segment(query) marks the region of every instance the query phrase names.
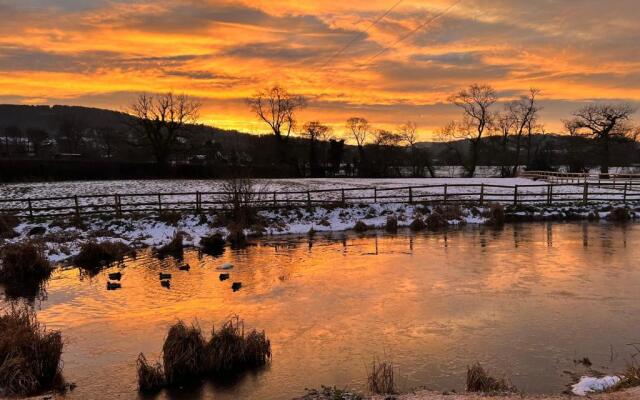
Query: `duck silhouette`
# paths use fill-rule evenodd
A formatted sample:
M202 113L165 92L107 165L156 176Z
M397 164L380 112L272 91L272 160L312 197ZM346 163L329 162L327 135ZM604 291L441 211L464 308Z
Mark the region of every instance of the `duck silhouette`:
M114 290L122 288L120 283L112 282L107 282L107 290Z
M160 280L164 280L171 279L172 278L172 274L164 273L160 272L159 274L159 278Z
M121 280L122 274L121 272L118 272L114 273L110 273L108 274L108 278L111 280Z
M179 267L180 270L185 271L189 271L190 269L190 265L188 264L184 264Z
M239 290L242 286L242 283L240 282L233 282L232 286L232 290L235 292Z
M169 289L170 287L170 281L168 280L162 280L161 282L161 286L166 288Z

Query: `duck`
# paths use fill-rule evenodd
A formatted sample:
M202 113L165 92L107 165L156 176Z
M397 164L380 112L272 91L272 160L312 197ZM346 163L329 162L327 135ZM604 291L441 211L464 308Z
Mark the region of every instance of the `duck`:
M111 280L117 280L117 281L121 280L122 274L121 272L117 272L113 273L110 273L108 274L108 278Z
M170 281L168 280L162 280L161 282L161 286L166 288L169 289L170 287Z
M224 281L230 278L228 277L231 276L227 273L221 273L219 276L219 279L220 281Z
M172 274L169 274L160 272L159 275L160 280L165 280L170 279L172 278Z
M190 269L190 265L188 264L184 264L179 267L180 270L185 271L189 271Z
M233 264L229 263L225 263L223 264L218 268L221 269L226 270L231 269L233 268Z
M242 286L242 283L240 282L233 282L232 286L232 290L235 292L239 290Z
M107 290L114 290L119 289L121 288L121 284L116 282L107 282Z

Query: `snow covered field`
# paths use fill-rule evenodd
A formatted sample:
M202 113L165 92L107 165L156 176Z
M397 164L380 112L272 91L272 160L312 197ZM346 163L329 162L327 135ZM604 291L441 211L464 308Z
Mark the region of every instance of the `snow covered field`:
M416 201L443 200L446 196L449 201L479 201L481 191L484 202L513 203L517 185L517 202L522 203L546 202L551 190L554 202L583 201L584 187L578 184L555 185L550 189L546 182L520 178L413 178L391 179L327 178L323 179L288 179L256 180L256 187L265 194L259 198L266 204L307 204L309 197L315 204L343 201L343 196L347 203L390 203ZM75 205L74 196L79 196L78 202L83 212L102 211L114 211L117 193L124 210L157 209L158 193L162 193L163 209L194 209L196 202L196 193L201 193L202 208L215 208L225 197L220 194L207 193L224 191L222 180L137 180L133 181L97 181L11 184L0 186L0 210L14 209L25 213L29 206L27 199L31 199L34 215L44 215L51 213L73 212ZM640 190L624 190L620 187L601 187L590 185L588 195L590 201L636 201L640 200ZM57 210L37 210L56 206ZM50 199L57 197L68 197L65 199Z

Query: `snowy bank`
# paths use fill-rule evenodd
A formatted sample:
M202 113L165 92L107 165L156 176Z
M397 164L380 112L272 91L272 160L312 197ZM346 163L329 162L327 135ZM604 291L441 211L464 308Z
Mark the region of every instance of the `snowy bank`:
M621 381L621 378L618 376L605 376L601 378L592 377L586 376L582 376L580 380L576 384L572 385L572 393L580 396L584 396L590 393L601 392L613 387Z

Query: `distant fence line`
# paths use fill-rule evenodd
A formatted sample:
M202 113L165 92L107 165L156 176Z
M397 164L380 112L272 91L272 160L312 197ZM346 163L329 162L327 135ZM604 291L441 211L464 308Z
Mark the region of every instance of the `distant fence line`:
M615 202L640 202L640 187L636 190L630 182L620 183L607 182L595 183L585 181L579 184L559 184L555 183L516 185L474 184L441 184L384 188L370 187L364 188L358 187L296 191L262 191L254 193L242 200L243 204L262 209L289 207L337 206L352 204L395 203L424 204L471 204L484 205L490 203L513 204L543 204ZM22 217L67 216L78 216L96 214L117 214L160 213L170 211L208 212L229 209L234 192L215 191L210 192L123 193L54 197L9 199L0 199L0 213L9 213Z
M600 173L574 173L564 172L542 171L524 171L519 174L519 177L527 178L536 180L539 179L554 183L583 183L588 182L594 184L601 184L606 183L620 186L626 183L631 188L635 185L640 187L640 174L626 174L610 173L606 174Z

